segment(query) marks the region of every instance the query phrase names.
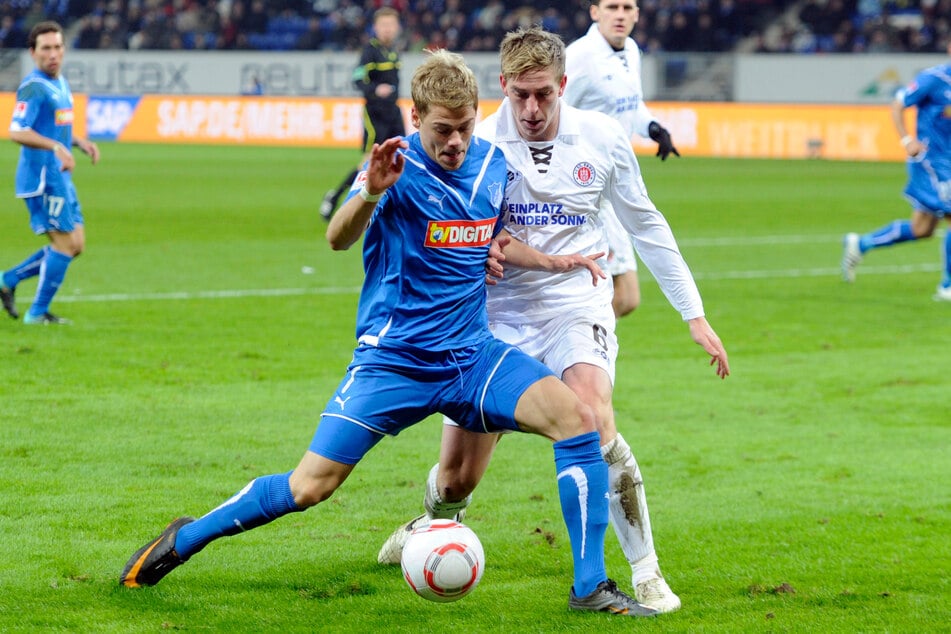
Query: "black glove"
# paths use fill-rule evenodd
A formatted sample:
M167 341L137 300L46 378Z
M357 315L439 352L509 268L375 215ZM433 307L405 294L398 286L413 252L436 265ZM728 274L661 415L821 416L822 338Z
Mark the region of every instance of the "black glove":
M654 120L649 125L648 132L651 139L658 143L658 149L656 155L660 157L664 160L672 153L679 157L680 155L678 151L673 144L669 132Z

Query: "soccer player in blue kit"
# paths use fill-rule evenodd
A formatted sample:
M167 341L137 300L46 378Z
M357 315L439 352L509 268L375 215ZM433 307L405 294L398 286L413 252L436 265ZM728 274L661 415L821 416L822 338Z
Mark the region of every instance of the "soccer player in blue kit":
M903 193L913 206L911 220L896 220L874 231L865 234L849 233L845 236L842 263L843 278L848 282L854 282L856 269L868 250L931 237L941 217L947 220L951 229L951 62L926 69L916 76L913 82L898 92L891 106L892 119L907 155L908 180ZM943 249L943 275L934 295L936 301L951 301L951 230L945 234ZM909 134L904 121L904 110L912 107L917 109L916 135ZM946 52L951 56L951 42Z
M45 234L50 243L0 275L0 300L5 311L14 319L20 317L15 302L15 290L20 281L39 275L39 281L34 300L24 318L24 324L64 324L68 321L49 312L49 306L63 281L69 264L83 251L85 245L84 222L72 177L76 162L70 150L74 145L89 156L94 165L99 161L99 150L95 143L73 136L73 99L67 80L60 75L64 53L63 30L56 22L44 21L35 25L29 34L28 47L36 67L19 85L10 130L10 138L22 146L15 180L16 196L24 199L29 212L31 228L38 235Z
M429 56L412 78L413 124L419 131L405 139L395 137L373 147L367 169L358 176L348 198L327 227L327 239L335 250L351 248L363 236L365 278L357 313L357 347L344 377L326 407L309 448L294 471L256 478L235 495L199 519L180 517L133 555L121 573L120 583L129 587L153 585L215 539L252 529L290 513L304 510L329 498L376 443L439 411L454 418L463 428L480 433L520 431L541 435L553 441L559 496L572 548L575 575L569 597L570 608L634 616L652 615L606 577L603 548L608 519L607 466L601 457L593 412L541 363L490 335L486 307L485 267L501 210L507 173L505 157L493 144L473 138L478 102L477 79L459 55L441 51Z

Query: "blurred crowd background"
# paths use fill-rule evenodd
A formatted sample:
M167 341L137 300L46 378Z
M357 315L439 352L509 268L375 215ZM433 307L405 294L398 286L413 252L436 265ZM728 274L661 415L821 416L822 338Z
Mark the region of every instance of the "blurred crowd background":
M401 12L404 30L398 48L404 52L444 47L456 51L495 51L504 33L521 25L540 24L571 42L585 32L589 25L588 0L533 1L527 0L3 0L0 4L0 48L23 48L31 26L42 19L56 19L66 27L70 47L82 49L244 50L307 50L358 51L368 38L371 13L382 6L392 6ZM951 0L640 0L640 19L633 36L645 52L738 52L814 54L847 53L945 52L951 37Z

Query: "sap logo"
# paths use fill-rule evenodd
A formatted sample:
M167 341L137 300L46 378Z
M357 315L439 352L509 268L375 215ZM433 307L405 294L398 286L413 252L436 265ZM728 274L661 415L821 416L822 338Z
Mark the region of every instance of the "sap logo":
M112 99L91 97L87 105L87 126L89 136L93 137L115 139L124 129L132 118L138 103L138 97Z

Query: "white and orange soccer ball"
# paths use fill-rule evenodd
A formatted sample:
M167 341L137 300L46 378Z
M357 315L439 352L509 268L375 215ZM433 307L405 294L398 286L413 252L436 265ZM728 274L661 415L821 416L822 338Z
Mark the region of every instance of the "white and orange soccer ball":
M409 536L402 552L401 565L405 580L420 597L437 602L449 602L456 601L472 591L480 582L485 566L484 550L476 534L468 527L456 521L444 519L435 519L417 527Z

